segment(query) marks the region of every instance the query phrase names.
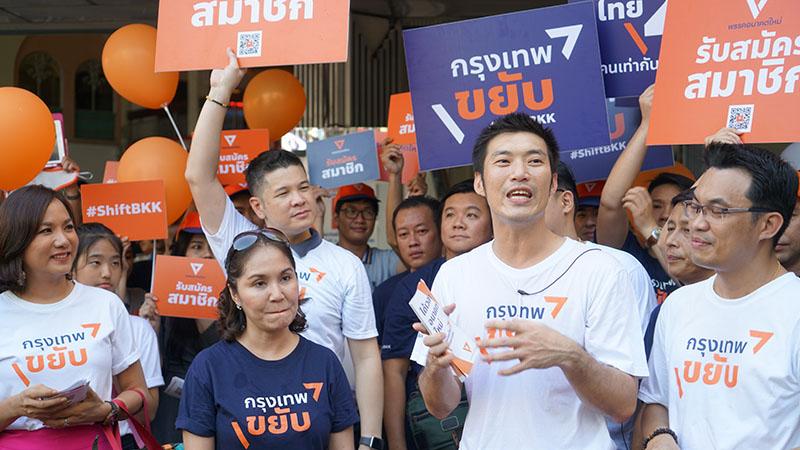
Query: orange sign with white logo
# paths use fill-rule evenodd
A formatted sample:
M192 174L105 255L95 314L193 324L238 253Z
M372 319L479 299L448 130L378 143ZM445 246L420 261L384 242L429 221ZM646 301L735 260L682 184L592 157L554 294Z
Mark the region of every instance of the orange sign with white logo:
M152 289L153 294L158 298L157 306L159 314L163 316L202 319L217 319L219 315L218 310L218 301L219 295L225 287L226 276L215 259L189 258L157 255L155 265Z
M107 161L105 165L104 175L103 179L103 183L117 183L118 181L117 174L119 165L119 161Z
M243 130L226 130L222 132L220 140L220 153L218 169L218 178L223 185L227 185L246 182L244 172L251 160L255 158L261 153L270 149L269 129L245 129Z
M228 63L225 48L233 48L241 67L257 67L346 61L348 52L349 0L328 0L324 1L302 0L211 0L203 1L181 0L160 0L159 5L155 68L157 72L199 70L225 67Z
M163 180L102 184L86 184L81 187L83 223L98 222L107 226L119 235L128 237L131 241L163 239L167 238L167 224L165 190Z
M700 144L709 135L724 127L740 130L745 142L788 142L800 140L798 121L800 114L800 7L797 0L669 0L660 57L648 144Z

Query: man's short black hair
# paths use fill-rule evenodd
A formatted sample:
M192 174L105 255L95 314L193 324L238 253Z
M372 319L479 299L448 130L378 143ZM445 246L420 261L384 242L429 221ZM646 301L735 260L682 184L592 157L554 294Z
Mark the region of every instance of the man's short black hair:
M677 205L694 199L694 190L690 188L682 191L673 197L671 201L671 204L673 208Z
M439 222L436 218L439 211L440 203L439 201L431 197L425 196L411 196L401 202L394 211L392 217L392 226L396 231L396 218L399 212L403 210L419 207L424 207L430 210L438 231Z
M714 142L706 148L704 159L707 168L743 170L751 176L751 183L745 194L751 202L753 207L760 207L780 213L783 218L783 225L773 238L773 244L776 244L790 222L797 199L798 183L797 173L789 164L773 153L761 148L749 145L718 143ZM758 214L753 214L753 219L756 220Z
M450 187L441 200L439 210L436 216L437 225L441 230L441 222L447 200L454 195L466 193L476 193L474 186L474 179L470 178L470 179L462 181Z
M283 168L288 168L292 166L299 166L305 171L303 164L299 157L290 151L280 149L263 152L250 162L245 171L245 175L248 187L253 195L260 196L262 191L265 178L270 172Z
M681 192L691 188L694 183L694 181L685 176L677 174L664 172L656 176L649 184L647 189L650 194L658 187L664 185L675 185Z
M505 133L526 132L531 133L541 138L546 144L551 171L554 173L559 159L559 147L551 129L543 126L538 122L526 114L517 112L506 115L494 121L482 130L474 145L472 153L472 159L474 171L482 175L485 161L488 144L494 137Z
M557 166L557 189L559 190L571 192L573 196L575 206L573 210L573 216L577 214L579 200L579 196L577 186L573 172L568 165L561 161L558 161Z

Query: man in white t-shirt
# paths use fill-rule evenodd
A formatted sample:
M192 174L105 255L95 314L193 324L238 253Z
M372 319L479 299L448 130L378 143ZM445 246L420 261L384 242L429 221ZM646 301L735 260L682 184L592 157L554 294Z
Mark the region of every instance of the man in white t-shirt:
M769 151L749 146L717 143L707 147L705 154L707 170L694 185L694 200L686 202L686 213L690 219L691 257L695 264L715 270L716 274L707 280L683 287L672 293L662 307L656 326L650 362L650 377L642 383L639 397L646 405L641 420L646 449L788 449L800 446L800 305L800 280L780 265L774 246L789 223L796 200L798 181L791 167Z
M476 192L486 197L491 212L494 240L443 264L433 285L433 294L451 313L451 321L468 335L481 338L483 359L474 365L465 381L470 404L460 448L464 450L485 449L614 449L614 445L606 429L605 415L619 422L629 419L636 407L637 377L648 375L637 311L628 306L634 293L625 270L610 255L549 231L544 218L549 197L557 188L555 173L559 150L551 132L526 115L515 113L496 120L481 133L473 149ZM419 378L420 389L430 412L439 418L446 416L460 401L460 383L449 367L452 357L441 333L422 339L429 351L412 353L412 359L426 366Z
M263 152L250 163L246 171L247 182L253 196L250 200L253 210L268 226L278 229L288 237L296 263L302 298L309 299L301 306L308 320L308 329L302 334L307 338L334 351L341 361L345 358L345 343L347 343L354 364L356 377L356 396L361 418L361 450L380 447L383 400L381 362L369 281L361 261L350 252L322 239L311 227L315 218L313 191L301 161L296 155L283 149ZM219 157L219 138L227 109L225 107L244 74L239 68L234 54L228 49L229 64L225 69L212 71L210 83L211 88L198 120L187 163L186 176L209 243L216 258L223 267L227 253L234 239L239 233L258 228L237 212L216 176Z

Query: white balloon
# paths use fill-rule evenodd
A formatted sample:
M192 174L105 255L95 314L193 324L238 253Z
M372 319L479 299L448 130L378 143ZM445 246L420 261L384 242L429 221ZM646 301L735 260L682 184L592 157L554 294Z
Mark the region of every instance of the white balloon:
M795 142L786 147L781 154L781 158L788 162L795 170L800 170L800 142Z

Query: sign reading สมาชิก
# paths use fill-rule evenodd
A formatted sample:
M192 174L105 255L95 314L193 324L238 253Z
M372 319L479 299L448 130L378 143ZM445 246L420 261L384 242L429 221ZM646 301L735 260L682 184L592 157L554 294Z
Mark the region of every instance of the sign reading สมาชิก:
M514 112L526 113L554 131L561 148L565 150L610 144L595 18L591 3L584 2L477 19L404 31L405 52L414 112L420 166L421 170L431 170L470 164L472 147L481 130L498 117Z
M107 226L118 235L128 237L131 241L144 240L165 239L167 235L166 201L163 180L146 181L100 184L85 184L81 188L83 223L98 222Z
M240 67L257 67L346 61L348 52L349 14L349 0L210 0L204 1L182 0L159 0L155 71L160 72L212 69L225 67L228 61L224 50L229 47L236 53Z
M225 287L226 279L225 275L217 262L213 259L191 258L158 255L156 259L153 283L151 290L158 299L158 313L163 316L203 319L218 319L218 296Z
M608 119L611 125L610 136L612 141L610 145L565 151L560 152L560 159L570 166L578 183L606 179L620 154L626 147L641 122L641 113L635 98L617 99L609 98L607 102ZM648 148L641 170L648 170L672 166L674 162L673 153L671 146L652 146Z
M336 137L309 143L307 153L309 176L311 183L327 189L379 179L378 159L374 132L370 130Z
M251 160L255 159L261 152L269 150L269 129L244 129L240 130L222 130L220 141L220 153L217 177L223 185L246 183L244 172Z
M661 51L661 66L658 72L648 144L702 144L705 137L724 127L741 131L744 142L790 142L800 140L798 121L800 114L800 4L795 0L669 0Z
M606 95L612 97L638 96L654 81L659 62L659 53L667 4L667 0L595 0L595 7L602 63L601 70L604 76ZM586 0L570 0L571 3Z

